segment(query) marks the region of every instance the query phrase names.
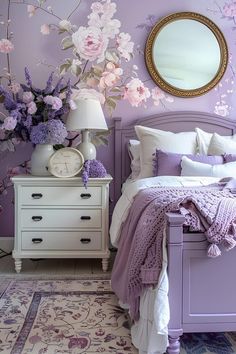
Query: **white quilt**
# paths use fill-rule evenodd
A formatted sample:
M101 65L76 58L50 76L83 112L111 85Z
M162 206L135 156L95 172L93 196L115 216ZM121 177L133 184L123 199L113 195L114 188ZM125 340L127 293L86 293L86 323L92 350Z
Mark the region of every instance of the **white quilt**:
M139 354L157 354L164 353L168 345L168 329L169 315L168 292L167 261L167 253L164 241L163 243L163 258L162 269L158 284L155 288L148 288L142 295L140 301L140 320L132 326L131 331L133 344L139 349ZM218 182L220 178L210 177L196 177L162 176L153 177L130 181L124 184L122 194L115 207L110 228L111 243L115 247L119 247L119 242L121 227L127 216L135 196L140 190L157 186L163 187L167 186L170 187L183 186L187 187L198 186L203 186ZM164 240L166 236L164 233Z

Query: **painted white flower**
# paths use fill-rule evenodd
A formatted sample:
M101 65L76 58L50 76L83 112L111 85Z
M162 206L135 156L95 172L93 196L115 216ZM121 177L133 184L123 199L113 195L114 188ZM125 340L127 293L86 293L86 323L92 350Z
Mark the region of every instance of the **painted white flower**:
M101 18L99 14L94 12L93 12L89 15L88 16L88 25L92 27L102 28L103 26L103 21L102 23Z
M77 68L83 63L78 59L73 59L71 65L70 69L73 75L77 76Z
M102 62L104 59L105 52L107 48L108 42L108 38L103 34L99 28L93 27L80 27L77 32L73 33L72 37L72 41L75 46L76 50L80 57L86 60L93 61L97 59L97 63Z
M63 30L70 32L72 29L72 25L70 21L66 20L61 20L59 23L59 27L62 31Z
M113 39L119 33L119 29L121 25L121 22L119 20L115 19L112 20L104 21L104 24L102 29L102 33L108 37Z
M154 102L154 105L157 106L159 105L160 101L161 100L165 98L165 96L163 92L160 88L156 87L153 90L152 88L151 95L151 96Z
M43 24L42 26L41 24L40 32L44 35L49 35L50 33L50 26L47 24Z
M146 102L147 98L151 97L150 96L150 92L149 90L140 79L136 78L133 78L125 87L124 95L124 99L127 99L132 106L136 107L140 106L143 102Z
M27 10L29 17L30 17L34 16L36 11L36 7L33 5L27 5Z
M76 100L81 99L89 99L87 98L95 99L99 100L101 104L104 104L105 102L105 98L103 94L94 89L80 88L78 89L72 89L72 91L71 100L75 101L75 105L76 104Z
M130 60L131 56L132 52L133 54L134 43L129 40L131 40L131 36L127 33L122 32L122 33L119 34L116 39L117 45L117 49L122 57L123 57L128 61Z
M23 102L27 104L34 100L34 94L33 96L32 92L28 91L26 92L24 92L22 96L22 98Z
M228 105L224 104L224 105L219 103L219 104L215 106L214 113L221 116L225 117L229 115L229 109Z
M107 2L103 4L103 11L104 17L108 18L106 19L112 18L116 11L116 3L108 1Z
M102 13L103 11L103 5L99 2L94 2L93 4L92 2L91 9L94 13Z

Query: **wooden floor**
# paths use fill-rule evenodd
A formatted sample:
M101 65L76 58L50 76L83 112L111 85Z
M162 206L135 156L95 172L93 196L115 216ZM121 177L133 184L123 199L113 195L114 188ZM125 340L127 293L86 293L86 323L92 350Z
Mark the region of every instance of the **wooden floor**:
M43 277L47 278L52 277L62 278L71 277L90 276L103 276L107 279L111 278L110 277L112 265L114 261L115 256L115 252L111 252L111 255L109 263L109 268L107 272L103 272L102 269L101 259L38 259L40 260L23 259L22 264L22 268L21 272L16 276L25 277L23 276ZM15 276L16 274L14 266L14 261L11 255L1 258L0 259L0 276Z

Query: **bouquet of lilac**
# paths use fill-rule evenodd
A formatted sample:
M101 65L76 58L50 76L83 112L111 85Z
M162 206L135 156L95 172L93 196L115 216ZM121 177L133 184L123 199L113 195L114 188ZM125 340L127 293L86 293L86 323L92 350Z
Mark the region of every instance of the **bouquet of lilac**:
M8 112L8 115L1 113L4 117L0 122L0 150L14 150L15 145L20 141L29 141L35 144L62 144L67 136L67 130L61 117L68 112L70 108L69 104L71 93L70 80L65 86L63 83L63 78L60 78L54 88L53 83L53 74L52 72L47 81L46 86L43 90L34 87L28 69L25 67L25 73L26 85L22 84L17 87L10 87L8 91L0 85L0 95L3 101L3 105ZM8 142L7 146L4 142Z
M102 178L107 176L107 172L101 161L95 159L91 160L85 160L81 175L83 183L85 187L86 188L87 188L87 184L89 180L89 176L91 178Z

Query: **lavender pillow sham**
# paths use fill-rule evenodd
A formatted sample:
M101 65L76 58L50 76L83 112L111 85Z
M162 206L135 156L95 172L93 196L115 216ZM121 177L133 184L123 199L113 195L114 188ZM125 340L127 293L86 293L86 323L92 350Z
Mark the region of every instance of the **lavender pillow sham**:
M236 154L224 154L223 156L225 164L226 163L231 162L235 162L236 160Z
M154 176L166 176L164 175L173 176L180 176L181 174L181 160L183 156L186 156L193 161L195 161L212 165L219 164L223 164L224 162L223 156L196 155L184 154L171 153L162 151L157 149L155 154L154 161Z

